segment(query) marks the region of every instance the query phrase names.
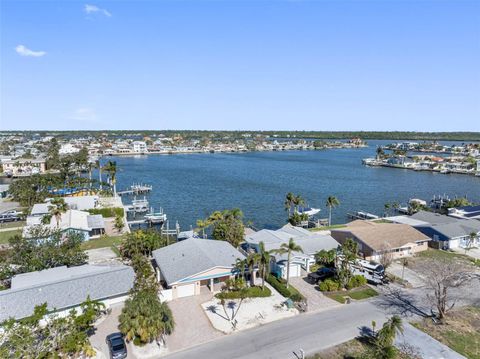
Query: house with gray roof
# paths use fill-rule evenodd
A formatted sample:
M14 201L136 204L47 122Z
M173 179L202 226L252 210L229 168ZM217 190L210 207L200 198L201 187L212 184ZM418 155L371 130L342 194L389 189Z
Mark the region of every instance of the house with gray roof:
M214 240L195 238L190 238L153 251L154 265L157 274L157 278L164 288L161 292L161 295L168 299L172 299L200 294L201 290L206 290L213 291L217 288L227 279L235 275L235 263L239 260L245 259L244 255L227 242Z
M102 301L107 307L111 304L125 300L134 282L134 272L131 267L123 265L108 266L92 265L83 265L72 267L63 266L39 271L19 274L12 277L10 289L0 291L0 322L10 318L21 319L33 314L34 307L46 303L49 311L63 314L74 308L78 307L89 295L92 300Z
M283 243L287 244L291 238L302 248L303 252L298 252L292 253L290 261L290 277L302 276L302 269L308 272L311 265L315 263L315 254L322 250L329 250L338 248L339 244L332 236L316 232L312 232L303 228L293 226L289 224L287 224L278 230L270 230L264 229L257 232L249 233L245 234L245 242L243 248L249 251L259 252L259 242L263 242L266 250L271 251L274 261L271 266L272 273L280 277L286 277L286 271L288 255L275 253L275 250L279 249Z
M480 245L480 221L475 219L457 218L436 213L421 211L411 216L413 219L421 221L426 223L415 226L415 228L423 233L433 240L429 243L439 249L450 249L471 247ZM472 239L470 234L475 234L476 236Z

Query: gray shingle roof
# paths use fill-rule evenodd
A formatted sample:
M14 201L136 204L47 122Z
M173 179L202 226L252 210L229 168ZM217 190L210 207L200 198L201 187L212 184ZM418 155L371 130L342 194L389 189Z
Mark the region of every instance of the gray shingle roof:
M106 228L105 227L104 220L102 215L89 215L87 218L87 223L89 228L94 229Z
M429 212L421 211L411 216L411 217L428 223L420 226L423 227L428 227L433 229L442 234L448 238L453 238L467 236L473 232L480 233L480 221L473 219L469 219L457 218Z
M457 219L444 215L443 215L436 213L424 211L420 211L410 216L410 217L414 219L432 224L443 224L454 223L458 220Z
M163 277L169 285L196 274L210 269L214 267L232 267L235 263L237 258L242 259L245 257L228 242L223 241L193 238L190 238L153 251L153 256L157 264L161 271Z
M90 299L99 300L127 294L134 284L134 273L132 268L124 265L110 266L99 266L86 265L72 268L61 267L37 272L26 273L18 276L18 282L15 276L12 280L12 289L0 291L0 322L11 317L18 319L26 317L32 314L35 306L47 302L49 310L63 310L79 305L90 295Z

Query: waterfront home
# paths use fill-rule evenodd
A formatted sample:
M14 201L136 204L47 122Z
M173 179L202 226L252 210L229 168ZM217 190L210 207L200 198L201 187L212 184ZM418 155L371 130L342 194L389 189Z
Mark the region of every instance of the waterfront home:
M134 272L132 268L124 265L106 266L84 265L71 267L62 266L40 271L19 274L12 277L10 289L0 291L0 322L10 318L19 319L32 315L35 306L47 303L47 309L60 315L66 315L72 309L77 307L90 296L90 299L103 302L107 308L112 304L124 301L133 285L134 279Z
M321 250L328 250L335 249L340 245L337 241L329 235L321 234L288 224L277 230L270 230L264 229L257 232L250 232L245 234L245 244L241 246L244 250L258 252L259 250L259 243L263 242L266 250L271 251L273 258L271 269L272 273L280 277L286 278L287 270L288 255L275 253L280 248L283 243L287 244L291 238L302 248L303 252L295 252L291 254L290 264L290 277L295 277L302 276L303 272L308 272L311 265L315 263L315 254Z
M23 232L24 237L30 238L34 238L37 232L36 229L40 228L52 231L68 232L69 233L74 232L80 235L84 241L88 240L94 237L99 236L105 233L105 223L102 215L91 215L87 212L69 209L58 218L54 216L50 218L48 223L43 223L44 216L36 215L27 217L27 225L24 227Z
M78 153L79 152L81 148L73 145L72 143L65 143L61 145L59 151L57 152L61 155L72 154Z
M390 255L394 258L398 258L410 256L421 251L427 250L430 239L429 237L407 224L387 223L383 223L371 221L364 221L358 220L350 223L344 228L335 229L331 230L332 237L342 244L349 238L354 240L358 245L359 255L368 260L379 261L384 254Z
M64 201L67 205L69 209L85 211L96 208L97 207L99 196L79 196L77 197L62 197ZM30 215L33 216L43 216L49 213L49 208L51 205L51 198L45 200L45 203L38 203L33 205Z
M453 218L468 219L475 219L480 220L480 206L476 205L478 206L468 206L453 208L449 208L448 211L448 216L455 217Z
M133 141L132 144L132 148L133 152L138 153L144 153L148 152L146 142L142 141Z
M7 160L2 162L3 172L10 176L27 176L35 174L40 174L46 171L45 159L15 159L13 160Z
M154 265L158 281L163 287L160 292L160 296L161 300L170 300L183 297L198 295L202 292L207 291L213 292L220 289L223 282L239 273L235 268L236 261L245 259L244 255L227 242L222 241L194 238L187 239L153 251Z
M471 247L480 245L480 221L473 219L457 218L450 216L424 211L420 211L411 216L413 219L421 221L426 223L414 227L432 239L431 246L440 249L450 249ZM472 233L476 234L476 238L471 238Z

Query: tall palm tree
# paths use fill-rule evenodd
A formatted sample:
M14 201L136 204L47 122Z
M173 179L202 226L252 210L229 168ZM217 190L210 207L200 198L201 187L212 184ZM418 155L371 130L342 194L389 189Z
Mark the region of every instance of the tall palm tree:
M257 260L259 269L262 279L262 290L264 289L265 285L265 280L270 271L270 261L271 259L270 252L265 250L265 246L263 241L262 240L259 244L259 251L257 254Z
M290 268L291 253L294 252L299 252L303 253L303 249L298 245L294 242L293 238L290 238L289 242L287 243L282 243L279 249L275 250L275 253L282 254L288 253L287 266L287 278L286 287L289 288Z
M391 209L391 204L387 202L387 203L384 204L385 213L385 217L387 217L389 215L390 207Z
M102 190L102 167L99 159L95 162L95 166L98 170L99 178L99 189Z
M196 222L198 229L202 230L202 238L206 238L205 228L209 227L211 223L208 219L203 219L205 220L199 219Z
M240 273L241 273L242 278L245 280L246 269L248 265L246 259L243 259L237 258L234 267L234 269Z
M298 208L299 206L303 206L305 205L305 201L303 197L300 195L296 195L294 199L294 211L297 212L298 212Z
M108 173L110 181L111 186L113 187L114 197L116 197L116 178L117 166L116 161L108 161L106 165L103 168L104 171Z
M285 210L286 210L288 214L288 218L290 218L292 207L295 199L295 195L291 192L289 192L288 194L287 192L286 198L284 204Z
M334 208L339 205L340 205L340 201L334 196L330 196L327 198L326 205L329 209L329 227L331 224L331 220L332 208Z
M50 218L55 216L57 228L59 228L59 224L61 219L62 214L66 212L68 210L68 206L63 198L56 198L51 201L51 205L49 206L48 206Z
M257 264L257 259L258 259L255 253L250 253L246 258L245 262L247 267L250 274L250 285L252 288L255 284L255 278L254 273L255 267Z

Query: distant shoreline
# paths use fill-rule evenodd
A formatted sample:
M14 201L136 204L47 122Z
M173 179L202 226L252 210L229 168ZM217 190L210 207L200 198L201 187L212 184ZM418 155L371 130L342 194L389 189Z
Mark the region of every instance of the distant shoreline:
M285 131L281 130L275 131L261 131L247 130L243 131L201 130L169 130L74 130L68 131L46 130L39 130L35 131L29 130L8 130L0 131L0 135L27 134L38 134L42 136L50 135L63 136L73 135L114 136L132 135L143 136L153 136L161 134L168 136L176 134L185 136L189 138L201 137L214 134L214 138L228 136L235 138L244 138L253 137L257 135L272 137L296 139L349 139L358 137L364 140L403 140L407 139L421 141L480 141L480 132L470 131L440 132L395 131Z

